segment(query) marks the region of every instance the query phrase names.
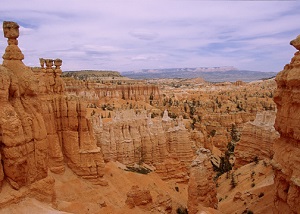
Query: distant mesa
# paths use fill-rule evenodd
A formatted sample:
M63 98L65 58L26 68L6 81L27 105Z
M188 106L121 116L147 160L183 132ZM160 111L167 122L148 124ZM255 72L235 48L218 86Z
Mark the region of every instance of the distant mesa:
M235 82L239 80L244 82L248 82L255 81L263 79L268 79L276 76L277 72L264 72L256 71L240 70L232 66L223 66L221 67L207 67L185 68L177 68L155 69L143 69L138 71L134 71L122 72L124 76L135 79L161 79L170 78L168 79L177 78L202 78L206 81L211 82Z

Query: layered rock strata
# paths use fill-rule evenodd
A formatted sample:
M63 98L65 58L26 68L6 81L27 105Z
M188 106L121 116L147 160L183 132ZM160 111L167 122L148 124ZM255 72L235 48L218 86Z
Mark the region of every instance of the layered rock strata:
M182 118L176 123L170 118L163 117L161 120L159 119L152 120L151 115L147 115L145 111L137 114L133 109L116 112L111 121L104 123L99 115L94 115L92 120L98 144L102 151L105 162L112 161L118 161L124 164L130 165L144 163L150 164L156 166L156 172L161 175L163 179L178 179L182 181L187 181L187 169L193 159L194 154L193 149L195 142L192 141L189 130L185 129Z
M289 44L293 45L298 50L295 54L290 63L286 65L282 71L276 76L277 88L274 98L274 100L277 105L277 112L275 124L275 128L280 134L280 138L274 142L274 152L273 165L275 168L275 184L276 188L274 205L275 205L274 213L299 213L300 207L300 170L299 166L300 162L300 126L299 128L300 120L300 95L299 91L300 81L300 36L299 36Z
M253 122L247 122L243 128L240 141L236 145L234 153L236 158L234 167L238 168L251 162L260 160L265 159L271 160L273 156L273 145L275 140L279 138L279 133L275 130L274 126L276 114L276 112L272 111L273 112L269 111L265 112L257 113L256 118Z
M64 95L64 85L60 77L62 60L41 59L41 69L32 69L24 65L22 61L24 57L18 46L19 25L13 22L3 22L4 35L8 40L8 45L3 56L3 63L0 67L0 71L1 86L0 90L1 110L0 114L1 146L1 153L0 180L6 179L14 189L18 189L23 186L27 186L35 182L47 177L48 169L57 173L62 173L64 170L64 159L76 174L89 178L98 183L105 184L101 179L103 175L102 170L104 162L99 148L96 144L96 140L90 123L85 117L85 108L86 104L82 104L78 98L69 98ZM46 69L44 69L44 63L46 63ZM55 67L52 66L54 61Z
M134 185L136 186L132 186L131 190L127 193L127 198L125 202L130 208L134 208L136 206L146 207L150 205L150 203L151 205L153 200L149 190L143 190L138 187L140 186Z
M127 198L125 202L126 205L131 209L132 209L137 206L141 208L145 211L150 211L153 213L163 213L167 214L168 213L172 213L172 201L171 197L167 194L158 194L155 201L154 201L152 196L149 190L147 189L140 189L139 185L134 185L127 194Z
M202 125L196 128L200 130L204 133L208 133L206 135L210 137L205 140L207 141L211 141L210 146L210 147L214 146L221 150L223 152L225 152L227 148L227 143L231 141L231 137L229 131L233 123L234 124L236 125L239 130L242 125L243 124L247 122L252 121L255 119L255 114L254 114L247 112L237 112L235 113L229 113L231 114L225 113L210 113L203 116L202 117ZM216 133L213 136L212 133Z
M37 95L37 82L33 77L31 69L23 64L24 56L18 46L19 25L13 22L3 22L4 35L8 40L8 45L3 56L3 64L0 68L1 72L1 112L0 118L1 140L1 148L4 177L10 184L13 188L18 189L23 186L28 185L47 176L47 156L48 150L46 126L41 111L41 103Z
M206 207L217 208L218 204L216 186L213 180L213 176L214 174L211 162L210 161L211 157L211 153L208 149L200 148L197 152L197 157L193 161L191 165L190 172L190 177L188 185L188 213L195 214L201 211L201 207Z
M105 84L95 81L85 81L77 80L70 78L63 78L66 84L66 91L70 94L75 95L87 100L95 102L103 98L115 98L127 100L131 100L148 102L154 100L158 100L160 97L160 93L159 89L157 85L143 84L134 84L130 81L128 84L124 83L120 85L116 84Z

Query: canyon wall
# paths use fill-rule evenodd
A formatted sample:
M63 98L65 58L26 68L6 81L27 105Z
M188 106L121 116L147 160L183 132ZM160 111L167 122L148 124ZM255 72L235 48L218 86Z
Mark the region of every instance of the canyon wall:
M152 119L151 114L147 115L146 111L137 113L133 110L125 110L121 111L117 111L111 121L103 122L101 117L98 115L94 115L92 119L97 141L97 145L101 148L103 155L104 161L118 161L124 164L129 165L139 164L143 163L150 164L156 167L156 172L161 175L163 179L177 179L180 181L188 181L187 173L189 164L192 162L194 154L193 147L195 147L195 143L191 138L190 132L185 128L181 118L176 122L167 116L167 112L165 112L164 117Z
M88 99L90 101L97 101L103 98L115 98L127 100L143 101L148 103L152 100L158 100L160 97L160 93L158 87L159 86L146 84L137 84L131 81L125 81L125 83L119 84L117 82L113 84L108 83L104 84L99 81L94 81L88 80L84 81L78 80L71 78L63 78L66 85L66 91L71 94L78 96L84 99Z
M85 117L86 105L79 101L78 97L68 97L64 95L64 84L60 77L61 72L60 68L61 64L61 60L55 60L55 67L53 67L54 60L48 59L40 59L42 68L36 69L32 69L23 64L24 56L18 46L19 25L13 22L3 22L4 37L8 38L8 45L3 56L3 63L0 67L0 77L1 81L0 96L1 101L0 124L1 157L0 176L1 184L4 178L15 190L31 184L47 177L48 173L48 169L56 173L64 173L64 161L77 174L83 177L89 178L97 183L105 185L105 183L102 179L103 174L102 171L104 164L100 149L96 144L96 139L92 131L91 125ZM46 62L46 68L43 67Z
M299 213L300 207L300 170L299 166L300 162L300 126L299 128L300 120L300 75L300 38L299 36L290 43L298 50L295 54L290 63L285 66L283 71L282 71L276 76L277 88L274 98L274 100L277 105L277 112L275 124L275 128L280 134L280 138L274 142L274 152L273 165L275 169L275 184L276 188L274 205L275 205L274 213Z
M251 121L255 119L255 115L249 112L237 112L235 113L210 113L203 116L202 115L202 120L201 125L196 124L196 127L204 133L208 133L207 134L211 140L213 145L218 148L222 151L226 151L228 142L232 141L231 140L230 132L229 131L232 125L233 124L237 126L238 130L241 130L243 125L244 124L249 121ZM205 140L209 142L209 139Z
M241 139L237 144L234 151L235 157L236 159L234 165L235 168L238 168L251 162L260 160L267 159L271 160L273 156L273 146L275 139L279 138L279 134L274 127L276 112L268 111L257 113L255 120L252 122L248 122L245 124L241 133Z

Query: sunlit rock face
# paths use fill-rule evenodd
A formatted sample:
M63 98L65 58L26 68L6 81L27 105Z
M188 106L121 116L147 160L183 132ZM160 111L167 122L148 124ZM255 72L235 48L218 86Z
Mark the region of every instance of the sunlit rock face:
M188 178L188 168L193 159L194 154L193 149L196 143L192 140L190 132L186 129L182 121L182 117L180 117L176 123L166 115L162 118L151 119L151 115L147 115L146 111L137 114L134 110L123 110L115 112L115 115L111 121L104 123L99 115L94 115L92 120L97 140L97 144L101 149L105 161L118 161L124 164L130 165L143 163L150 164L156 167L156 172L161 175L163 179L175 179L179 182L187 182Z
M32 70L23 63L24 56L18 46L19 28L19 24L12 22L4 22L3 27L4 37L8 39L8 45L3 56L4 61L0 67L1 89L1 106L0 117L1 141L2 147L1 147L3 170L0 177L5 178L14 189L18 189L23 186L28 185L47 176L47 159L48 155L47 132L41 109L41 102L38 98L38 89L37 81L33 76Z
M85 80L87 81L76 80L73 78L63 78L66 85L66 91L70 94L72 94L88 100L91 102L96 102L103 98L111 99L113 98L127 100L131 100L147 102L153 102L157 101L160 97L160 92L158 86L154 85L138 83L126 80L124 85L120 85L117 83L114 84L108 83L105 84L98 80Z
M0 181L0 185L5 180L15 189L32 184L47 177L49 168L52 172L59 173L63 173L65 169L65 162L77 174L85 178L89 178L97 183L106 185L101 178L103 175L102 170L104 162L99 148L96 144L96 140L89 121L85 117L86 112L85 105L76 97L66 97L64 83L60 77L61 71L62 60L40 59L41 68L30 68L23 63L24 56L18 46L19 26L16 22L3 22L3 27L4 37L8 39L8 45L3 56L3 63L0 67L0 96L1 108L0 112L1 148Z
M290 63L286 65L282 71L276 76L277 88L274 99L278 109L275 124L275 128L280 134L280 138L274 142L274 152L273 165L275 169L275 183L276 187L275 194L275 200L274 202L275 206L274 213L298 213L300 209L300 169L299 167L300 161L300 93L299 89L300 83L300 54L299 50L300 38L299 36L290 43L298 50L295 54Z
M272 111L264 111L266 112L257 113L256 118L253 122L247 122L244 126L241 135L241 139L237 144L234 151L235 157L236 158L234 166L236 169L251 162L260 160L264 159L268 159L268 160L272 159L273 155L273 145L275 140L279 138L279 133L275 130L274 126L276 114L276 112Z

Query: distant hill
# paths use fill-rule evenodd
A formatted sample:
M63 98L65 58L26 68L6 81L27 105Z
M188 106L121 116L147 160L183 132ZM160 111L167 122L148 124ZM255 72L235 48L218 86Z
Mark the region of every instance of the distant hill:
M88 79L93 80L91 79L109 78L118 78L123 77L119 72L115 71L110 71L92 70L83 70L79 71L65 71L62 73L62 77L72 77L76 79Z
M239 80L246 82L254 81L262 79L267 79L275 76L278 74L275 72L265 72L244 70L240 70L227 66L229 67L224 67L202 68L181 68L159 69L144 69L138 72L136 71L122 72L122 75L130 78L137 79L154 79L159 78L157 79L164 78L198 78L198 77L202 78L206 81L211 82L223 82L227 81L232 82Z

